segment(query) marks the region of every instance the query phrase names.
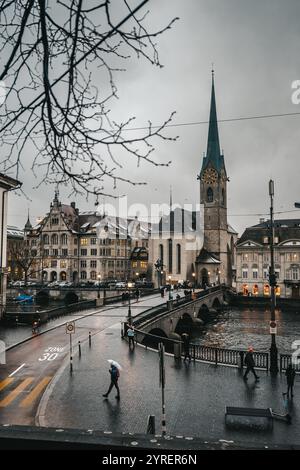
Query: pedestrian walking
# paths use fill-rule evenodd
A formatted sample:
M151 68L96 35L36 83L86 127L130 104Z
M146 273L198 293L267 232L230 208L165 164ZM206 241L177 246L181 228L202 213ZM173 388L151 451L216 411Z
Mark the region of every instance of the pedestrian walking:
M292 364L290 363L287 368L286 371L287 387L287 397L289 397L289 393L291 393L291 397L293 397L293 391L295 376L295 370Z
M187 333L183 333L182 336L184 352L184 361L186 361L186 359L190 359L188 360L191 361L190 348L190 338L188 334Z
M132 348L134 351L135 347L135 336L134 327L132 325L128 325L127 334L129 342L129 347L130 351Z
M136 297L137 301L139 301L140 293L139 289L137 288L135 292Z
M248 380L247 378L248 374L250 371L252 372L254 376L256 381L260 380L254 369L255 363L253 356L253 347L249 347L248 352L247 352L244 360L245 364L247 367L246 371L243 377L245 379L243 380Z
M110 367L109 372L111 376L111 380L109 388L106 394L103 394L103 397L108 398L108 396L110 393L113 387L115 387L117 390L117 394L115 398L118 399L120 399L120 392L118 384L118 380L120 375L119 370L115 365L111 364L111 369Z
M160 291L162 299L163 298L165 294L165 292L164 288L161 288Z

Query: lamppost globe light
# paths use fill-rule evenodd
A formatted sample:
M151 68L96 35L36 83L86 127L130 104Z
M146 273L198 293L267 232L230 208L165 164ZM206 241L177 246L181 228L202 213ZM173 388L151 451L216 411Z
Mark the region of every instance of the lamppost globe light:
M127 285L129 289L132 287L133 287L133 283L132 282L128 282L128 284Z

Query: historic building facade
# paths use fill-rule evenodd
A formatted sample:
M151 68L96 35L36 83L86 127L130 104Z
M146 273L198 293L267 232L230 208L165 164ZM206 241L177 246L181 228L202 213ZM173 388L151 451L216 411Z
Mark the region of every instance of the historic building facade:
M261 220L259 224L247 228L238 241L237 246L237 292L244 295L263 296L270 296L269 276L270 258L270 222ZM277 279L276 295L289 298L300 298L300 219L274 220L274 242L275 248L274 252L275 268Z
M235 268L235 246L237 239L237 232L228 224L227 215L227 184L229 180L226 171L224 157L221 153L220 147L216 106L214 80L214 72L212 72L212 84L208 139L206 156L203 158L201 171L199 176L200 184L200 198L204 208L204 237L203 246L196 259L197 275L197 281L201 286L206 285L224 283L228 285L232 285Z
M116 279L125 281L133 277L131 270L131 255L133 248L140 247L148 248L148 226L135 219L122 219L118 217L112 217L94 212L80 212L74 203L67 205L60 203L57 191L50 207L50 211L37 226L32 227L28 220L25 229L26 244L31 248L35 269L31 269L31 279L48 282L60 281L75 282L100 281Z

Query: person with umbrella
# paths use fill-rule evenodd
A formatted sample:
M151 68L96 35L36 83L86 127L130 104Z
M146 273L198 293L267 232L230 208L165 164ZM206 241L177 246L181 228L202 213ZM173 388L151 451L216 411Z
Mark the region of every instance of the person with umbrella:
M111 380L109 388L107 392L108 393L103 394L103 398L108 398L108 396L114 386L117 390L117 394L115 398L119 400L120 398L120 392L118 384L118 380L120 375L121 366L115 361L111 360L108 360L109 363L110 361L111 367L109 370L109 372L111 376Z

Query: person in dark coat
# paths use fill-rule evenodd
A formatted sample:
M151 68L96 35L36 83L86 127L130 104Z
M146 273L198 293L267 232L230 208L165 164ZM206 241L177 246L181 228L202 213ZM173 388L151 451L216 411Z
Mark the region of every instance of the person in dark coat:
M293 389L295 377L295 370L292 365L290 362L286 370L287 388L287 397L289 397L289 393L291 393L291 397L293 397Z
M186 359L190 359L188 360L191 361L190 348L190 338L188 334L187 333L183 333L182 336L184 352L184 362Z
M118 399L120 399L120 392L118 384L119 375L119 371L118 368L113 365L111 365L111 370L110 368L109 372L111 376L111 380L109 388L107 393L102 395L104 396L103 397L107 398L111 391L114 386L117 390L117 394L115 398Z
M248 373L251 371L252 372L254 376L256 381L260 380L256 373L254 368L255 364L253 356L253 348L251 347L249 347L248 351L246 354L244 362L247 367L244 376L243 375L244 380L247 380Z

